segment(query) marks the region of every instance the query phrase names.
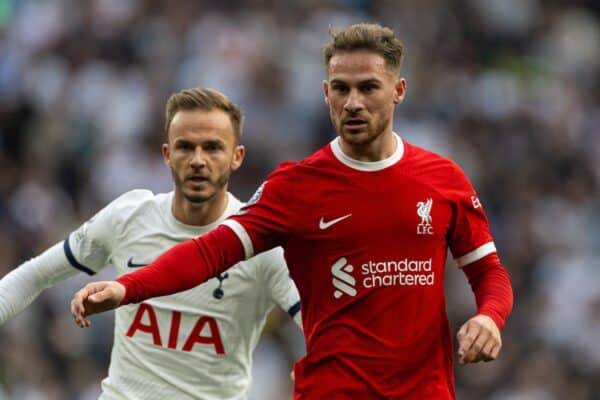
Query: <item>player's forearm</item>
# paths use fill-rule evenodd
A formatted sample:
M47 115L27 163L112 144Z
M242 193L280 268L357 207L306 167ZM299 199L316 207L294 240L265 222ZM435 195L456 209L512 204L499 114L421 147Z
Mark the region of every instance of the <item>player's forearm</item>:
M134 272L121 276L117 281L125 286L126 293L121 305L140 302L146 299L154 297L168 295L190 289L217 275L244 258L243 248L238 238L228 227L220 226L211 232L199 238L182 243L164 253L149 265Z
M506 319L512 310L513 300L513 292L509 277L496 254L496 253L489 255L478 261L464 267L463 270L467 277L475 295L478 310L477 313L486 315L493 319L500 330L504 327Z
M62 247L62 243L58 243L40 255L22 264L9 273L0 280L0 325L8 320L22 311L33 301L37 298L42 291L58 282L76 274L78 271L71 267L65 255Z

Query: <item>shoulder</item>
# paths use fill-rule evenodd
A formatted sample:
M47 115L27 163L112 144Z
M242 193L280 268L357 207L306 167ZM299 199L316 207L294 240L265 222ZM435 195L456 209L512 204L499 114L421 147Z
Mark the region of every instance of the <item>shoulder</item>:
M155 194L149 190L143 189L135 189L124 193L112 201L110 205L114 208L123 210L128 209L133 209L138 208L149 202L153 202L157 196L153 195Z
M297 162L291 161L282 162L267 178L267 182L272 180L292 182L295 184L309 176L322 174L324 169L329 165L333 165L332 161L333 157L328 144L302 160Z
M292 175L296 173L298 168L299 163L292 161L286 161L279 164L267 177L267 181L278 180L283 180Z
M140 213L144 214L152 210L158 210L160 207L160 202L166 200L167 194L162 194L156 195L149 190L141 189L135 189L123 194L110 203L108 207L110 209L115 221L125 221Z
M296 162L287 161L282 163L268 175L265 181L257 188L255 192L245 205L248 206L258 202L263 198L263 193L268 193L267 197L275 195L278 197L282 196L286 197L289 192L290 187L296 179L298 171L297 172L298 163Z
M409 170L414 174L447 180L456 179L466 179L466 176L462 168L453 160L429 150L410 144L405 141L405 155Z
M298 162L289 161L281 163L266 179L249 202L249 204L256 202L264 195L268 198L275 199L283 204L296 204L305 194L310 187L314 185L325 172L325 170L318 160L320 151Z
M339 170L339 160L335 157L331 148L331 144L328 144L321 148L298 163L298 170L305 174L316 175L320 175L324 172L331 170Z
M456 162L451 159L420 147L409 144L405 142L405 161L401 167L403 173L417 185L423 185L436 192L445 198L456 200L463 197L467 194L471 195L474 191L473 187L469 179L463 170Z
M412 144L404 141L405 151L405 157L413 163L418 165L429 164L436 166L440 168L447 168L452 169L457 167L456 163L451 159L429 150Z

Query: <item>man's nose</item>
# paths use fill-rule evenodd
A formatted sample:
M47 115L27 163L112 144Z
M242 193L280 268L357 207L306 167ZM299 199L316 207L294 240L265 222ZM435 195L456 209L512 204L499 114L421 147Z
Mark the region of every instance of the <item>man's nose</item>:
M352 89L349 94L346 102L344 106L344 110L349 113L354 114L360 111L363 107L362 102L362 98L357 89Z
M205 166L206 164L206 159L205 154L202 148L200 147L196 147L194 151L193 155L190 161L190 165L195 168L201 168Z

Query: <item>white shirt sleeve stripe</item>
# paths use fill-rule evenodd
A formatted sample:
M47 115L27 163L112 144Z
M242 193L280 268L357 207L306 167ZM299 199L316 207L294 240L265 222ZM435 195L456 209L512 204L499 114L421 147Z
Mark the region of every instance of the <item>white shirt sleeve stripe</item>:
M224 225L229 227L238 237L244 249L245 259L248 259L254 256L254 251L252 242L250 237L244 227L239 223L237 221L228 219L224 221L219 225Z
M482 258L494 252L496 252L496 248L494 242L489 242L462 256L455 259L456 262L460 268L461 268Z

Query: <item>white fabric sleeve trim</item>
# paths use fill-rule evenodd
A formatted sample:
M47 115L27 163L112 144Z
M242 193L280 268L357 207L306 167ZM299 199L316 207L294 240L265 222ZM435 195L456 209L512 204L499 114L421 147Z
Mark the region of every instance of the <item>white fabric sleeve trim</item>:
M496 248L494 242L489 242L462 256L455 259L456 262L460 268L461 268L482 258L494 252L496 252Z
M4 276L0 281L0 325L24 310L29 304L37 298L42 291L60 281L77 274L79 271L73 268L67 259L63 250L63 243L59 242L40 255L25 262Z
M245 259L248 259L254 256L254 251L252 242L250 237L244 227L238 222L234 220L229 219L222 222L221 224L229 227L238 237L244 249Z

